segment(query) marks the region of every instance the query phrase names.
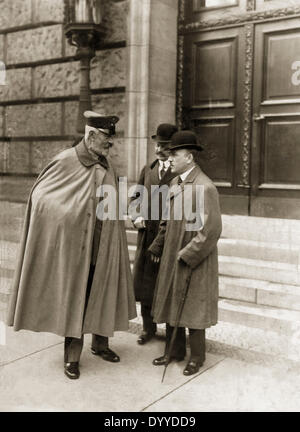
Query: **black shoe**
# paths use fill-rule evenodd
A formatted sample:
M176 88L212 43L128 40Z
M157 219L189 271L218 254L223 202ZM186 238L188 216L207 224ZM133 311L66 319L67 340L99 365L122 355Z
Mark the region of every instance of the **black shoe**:
M163 356L157 358L153 360L152 364L156 366L158 366L165 365L167 360L167 355L163 355ZM179 362L183 360L185 358L183 357L179 357L171 356L170 359L169 363L170 363L174 360L178 361Z
M111 362L120 362L120 358L117 354L107 347L103 350L96 350L93 348L91 348L91 350L92 354L100 356L105 360Z
M202 368L203 363L195 361L190 360L187 364L183 372L183 373L185 376L189 376L194 374L198 372L200 368L201 366Z
M143 345L149 341L154 337L155 333L153 333L143 332L139 337L137 340L137 343L141 345Z
M68 362L64 364L64 372L67 377L71 379L78 379L80 376L79 366L79 362Z

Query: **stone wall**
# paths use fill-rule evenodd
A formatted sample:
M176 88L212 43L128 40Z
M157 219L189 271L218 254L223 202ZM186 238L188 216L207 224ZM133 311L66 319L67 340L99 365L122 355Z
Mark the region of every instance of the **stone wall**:
M6 85L0 85L0 200L7 200L17 202L25 202L32 184L40 171L56 153L70 146L76 131L76 124L79 90L79 63L74 59L75 49L68 44L64 35L64 0L0 0L0 60L6 64ZM119 173L124 176L127 172L127 151L124 137L125 125L126 56L127 34L127 20L129 0L107 0L105 4L106 10L105 17L107 32L103 42L103 48L97 52L91 63L91 83L93 108L102 112L120 115L117 131L116 144L113 151Z

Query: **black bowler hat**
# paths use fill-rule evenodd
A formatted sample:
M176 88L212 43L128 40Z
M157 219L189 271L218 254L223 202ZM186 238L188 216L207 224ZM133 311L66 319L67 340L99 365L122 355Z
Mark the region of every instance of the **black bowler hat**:
M104 116L95 112L91 111L85 111L83 115L86 119L86 125L99 129L103 130L111 135L115 135L115 124L119 121L119 117L115 116Z
M183 130L178 132L177 132L172 136L171 141L169 148L169 150L181 149L186 148L194 149L199 151L203 151L204 150L202 146L198 143L197 135L193 132L188 130Z
M158 142L166 143L170 143L172 135L178 131L178 128L174 125L166 123L161 123L157 128L157 130L156 135L152 135L152 139Z

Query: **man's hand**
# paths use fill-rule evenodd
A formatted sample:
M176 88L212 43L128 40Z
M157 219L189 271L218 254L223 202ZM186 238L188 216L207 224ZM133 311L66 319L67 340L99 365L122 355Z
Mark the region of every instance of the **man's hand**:
M150 255L151 261L157 264L160 262L160 257L157 256L150 252Z
M139 217L134 221L133 222L133 223L136 229L145 229L146 227L145 221L144 218L140 217Z
M178 255L177 260L178 262L182 264L187 265L185 261L179 256Z

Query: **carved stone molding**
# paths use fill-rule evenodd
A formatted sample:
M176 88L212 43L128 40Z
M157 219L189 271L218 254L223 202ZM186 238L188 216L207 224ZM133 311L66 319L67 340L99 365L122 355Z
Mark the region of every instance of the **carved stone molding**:
M245 26L246 38L246 56L245 65L244 88L244 103L242 143L242 167L241 171L242 177L242 187L249 187L249 175L250 169L249 165L250 161L249 154L250 156L251 133L252 115L251 111L252 107L252 97L253 67L253 58L254 28L254 24L248 24Z
M256 0L247 0L247 11L254 11L256 7Z
M182 117L183 95L183 69L184 47L184 37L179 35L178 40L178 56L177 77L177 93L176 114L176 120L178 128L181 129L182 127Z
M250 22L256 22L263 21L268 19L285 18L289 16L298 15L300 14L300 6L295 7L282 8L273 10L268 10L257 12L255 11L242 14L235 14L221 18L217 19L213 19L205 21L204 20L186 24L179 24L179 32L183 34L208 28L214 28L221 27L229 25L236 25L245 23Z

